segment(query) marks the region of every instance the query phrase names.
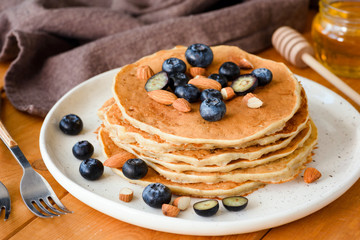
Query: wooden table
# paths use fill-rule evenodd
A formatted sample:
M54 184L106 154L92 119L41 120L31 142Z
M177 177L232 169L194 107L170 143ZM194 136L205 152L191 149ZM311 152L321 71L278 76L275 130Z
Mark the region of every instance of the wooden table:
M32 165L41 175L45 177L66 207L75 212L58 218L48 219L42 219L35 216L26 208L20 196L19 185L22 174L22 169L5 146L0 143L0 179L7 187L10 193L12 202L12 211L9 220L3 223L4 213L0 217L0 239L262 239L266 240L279 239L360 239L360 179L355 183L347 192L331 204L316 212L302 219L279 227L246 234L218 237L204 237L179 235L155 231L139 227L120 221L96 211L79 201L58 184L49 172L43 162L40 153L38 140L43 118L33 116L17 111L4 96L1 108L1 118L10 133L17 142ZM258 54L259 56L277 61L284 61L294 73L316 81L344 97L359 111L360 107L327 82L310 68L300 69L293 67L282 58L274 49L270 48ZM360 94L360 79L343 79L348 84ZM0 77L2 87L4 75L9 64L0 63ZM315 13L311 13L304 36L310 40L310 23Z

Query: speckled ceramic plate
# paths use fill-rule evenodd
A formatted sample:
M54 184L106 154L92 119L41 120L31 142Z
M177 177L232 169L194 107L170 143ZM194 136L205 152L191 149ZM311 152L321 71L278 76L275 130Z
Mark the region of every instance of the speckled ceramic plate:
M320 209L333 201L340 196L356 182L360 175L360 117L358 112L343 98L326 88L303 77L298 77L305 89L309 99L310 114L318 128L319 134L318 147L315 151L314 161L308 164L320 170L323 177L316 182L308 185L303 182L302 176L298 176L295 180L284 184L269 185L248 196L249 203L246 209L237 213L229 212L221 205L217 214L209 219L196 215L191 207L185 211L181 212L177 218L165 217L160 210L148 207L141 199L142 187L130 184L114 174L110 169L106 169L104 175L98 181L89 181L82 178L78 171L80 163L72 154L72 146L79 140L89 140L95 147L94 158L104 159L97 141L94 132L101 122L97 117L96 112L107 99L111 97L111 88L112 78L119 69L115 69L92 78L76 87L64 96L52 109L47 116L42 127L40 137L40 149L47 168L59 183L74 196L89 206L117 219L143 227L166 232L194 235L222 235L244 233L265 229L288 223L308 215ZM80 116L84 123L84 130L77 136L68 136L59 131L58 124L63 115L74 113ZM124 203L118 200L119 189L126 186L132 188L134 192L134 199L129 203ZM193 203L199 199L191 199Z

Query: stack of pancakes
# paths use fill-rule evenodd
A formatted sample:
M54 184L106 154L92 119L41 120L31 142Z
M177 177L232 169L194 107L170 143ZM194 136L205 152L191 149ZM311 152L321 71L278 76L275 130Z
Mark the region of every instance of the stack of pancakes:
M281 183L294 179L311 159L313 149L317 140L317 129L309 117L306 95L302 87L287 67L283 64L263 59L247 53L236 47L230 46L217 46L212 48L214 59L211 65L206 68L206 76L218 72L219 67L225 62L237 59L246 59L256 68L267 68L273 72L273 81L268 85L257 87L253 93L265 103L258 109L249 108L241 95L225 102L227 110L225 117L218 122L209 122L203 119L199 112L200 102L192 103L192 111L187 113L179 112L175 108L161 104L149 98L144 88L146 81L138 79L136 74L139 67L147 65L156 73L161 71L163 61L172 57L180 58L186 63L185 55L186 47L179 46L173 49L160 51L123 67L116 76L113 85L113 98L109 100L97 112L103 122L99 131L99 139L106 156L109 157L125 150L146 161L149 167L148 175L139 180L127 179L122 173L120 168L112 168L115 172L130 182L146 186L152 182L160 182L169 187L174 194L218 198L235 195L245 195L269 183ZM241 74L249 73L251 70L241 70ZM187 63L187 70L191 67Z

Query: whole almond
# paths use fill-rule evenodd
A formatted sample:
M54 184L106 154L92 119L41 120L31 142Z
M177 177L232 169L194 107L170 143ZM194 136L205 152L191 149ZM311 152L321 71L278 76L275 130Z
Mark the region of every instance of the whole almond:
M253 64L246 59L241 57L235 56L231 56L230 59L231 62L233 62L239 66L240 68L245 69L250 69L254 68Z
M148 92L148 96L157 102L166 105L171 105L177 98L177 97L174 93L164 90L156 90Z
M119 195L119 199L122 201L126 202L130 202L133 198L133 190L129 188L128 188L125 187L121 189Z
M173 203L173 205L177 207L181 210L185 210L189 207L191 198L187 196L183 196L176 198Z
M154 75L154 73L150 66L146 65L142 65L144 66L140 66L137 70L137 78L140 80L145 80L143 81L147 80Z
M181 112L190 112L191 110L191 104L185 99L183 98L179 98L175 100L172 105L175 109Z
M178 207L168 204L163 204L162 207L162 211L165 216L174 217L175 217L179 214L180 210Z
M204 76L205 74L205 70L206 72L205 68L197 67L192 67L188 70L190 71L190 75L193 77L199 76L197 75Z
M306 168L304 174L304 182L307 183L311 183L315 181L321 177L322 176L320 172L315 168L309 167L310 168Z
M224 100L229 100L235 97L236 94L235 94L234 90L230 87L226 87L221 89L221 93L222 95Z
M121 168L125 162L129 159L136 158L136 156L124 150L112 156L106 160L105 161L103 164L105 166L112 168Z
M215 80L200 76L199 76L192 79L187 83L195 86L201 91L205 90L206 89L215 89L219 91L221 90L221 84Z

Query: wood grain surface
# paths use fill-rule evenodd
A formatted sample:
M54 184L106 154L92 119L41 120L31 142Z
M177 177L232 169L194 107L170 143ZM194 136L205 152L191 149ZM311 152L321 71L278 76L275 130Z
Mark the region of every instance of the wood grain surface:
M258 239L270 240L275 239L360 239L360 184L359 180L343 195L332 203L320 210L306 217L296 221L279 227L246 234L215 237L206 237L179 235L155 231L135 226L115 219L92 209L75 198L56 182L43 163L39 148L39 136L43 118L33 116L17 111L3 93L1 107L1 119L11 135L21 148L31 164L41 175L45 177L63 203L74 212L58 218L48 219L41 219L32 214L26 207L22 201L19 190L20 181L23 171L4 144L0 144L0 179L7 187L10 193L12 202L12 211L8 221L3 222L4 212L0 217L0 239L144 239L220 239L224 240L237 239L253 240ZM285 62L294 73L313 80L319 83L341 95L346 99L360 112L360 107L353 102L315 72L309 68L301 69L293 67L276 52L272 47L258 54L258 55L272 60ZM349 79L341 78L356 91L360 93L360 79ZM4 85L4 76L10 63L0 63L0 86ZM304 37L310 41L310 26L314 11L308 18L308 23Z

